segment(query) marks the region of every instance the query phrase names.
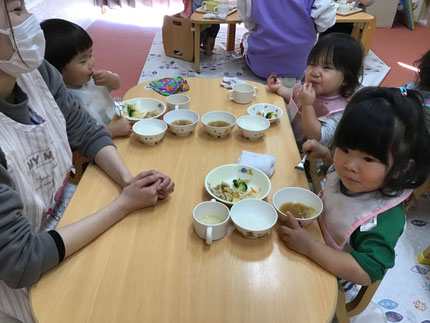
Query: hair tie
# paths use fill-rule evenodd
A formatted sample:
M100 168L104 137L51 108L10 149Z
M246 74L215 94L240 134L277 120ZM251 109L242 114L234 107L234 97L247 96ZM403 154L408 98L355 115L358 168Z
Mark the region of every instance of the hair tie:
M407 89L404 87L399 87L399 91L400 90L402 95L405 96L407 96Z

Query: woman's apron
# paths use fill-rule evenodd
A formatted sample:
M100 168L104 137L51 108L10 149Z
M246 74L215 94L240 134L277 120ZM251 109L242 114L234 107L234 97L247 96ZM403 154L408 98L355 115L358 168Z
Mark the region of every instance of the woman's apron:
M18 123L0 112L0 146L6 157L8 172L14 181L16 189L20 196L23 206L22 214L26 217L30 224L32 233L44 231L54 228L60 219L56 216L55 207L61 199L62 193L68 178L72 163L72 155L67 136L65 119L57 104L38 70L31 72L18 77L17 83L28 96L31 117L39 124L29 125ZM14 289L9 288L4 282L0 280L0 311L25 322L34 322L29 305L28 288Z

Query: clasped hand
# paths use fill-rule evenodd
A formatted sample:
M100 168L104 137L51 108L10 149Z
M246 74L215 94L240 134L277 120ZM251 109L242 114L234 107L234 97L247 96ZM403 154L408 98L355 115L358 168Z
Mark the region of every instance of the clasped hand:
M146 207L155 205L159 199L163 199L173 192L174 188L174 182L167 176L155 170L152 170L143 172L132 178L124 188L119 197L127 210L129 212Z

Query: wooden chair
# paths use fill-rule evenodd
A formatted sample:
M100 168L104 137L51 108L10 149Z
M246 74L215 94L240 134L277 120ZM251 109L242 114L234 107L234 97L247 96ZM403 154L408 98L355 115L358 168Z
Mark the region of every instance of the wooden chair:
M89 159L75 152L73 152L73 164L75 169L75 173L71 172L71 174L69 180L72 183L76 185L78 184L85 170L89 163Z
M190 20L188 19L181 18L175 15L171 16L165 15L162 28L162 33L163 45L166 56L177 58L186 61L194 61L194 29Z
M368 286L362 286L358 294L355 299L348 303L346 303L344 291L342 284L338 284L338 296L335 315L339 323L349 323L350 318L357 315L366 309L374 295L382 280L380 280L375 282Z
M428 178L424 184L417 188L413 190L413 192L410 197L409 197L405 203L405 209L408 210L410 209L419 198L422 194L426 193L430 193L430 178Z

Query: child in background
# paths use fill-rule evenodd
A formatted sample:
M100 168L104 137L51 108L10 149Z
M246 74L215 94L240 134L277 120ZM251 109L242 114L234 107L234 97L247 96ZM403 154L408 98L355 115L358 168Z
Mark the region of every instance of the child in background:
M415 62L418 66L418 70L419 70L417 75L416 82L409 82L406 86L407 89L414 89L419 91L424 98L424 106L423 104L424 112L424 117L427 129L430 131L430 49L418 60Z
M320 38L311 51L307 60L307 67L305 73L304 83L297 83L292 90L282 85L281 81L274 76L270 76L267 80L268 87L272 91L283 97L288 104L287 109L297 143L301 147L305 139L315 139L328 148L331 145L337 125L348 102L348 98L352 95L359 85L359 78L362 72L363 52L361 44L350 35L339 33L334 33Z
M130 135L131 129L131 125L128 119L124 118L115 118L115 105L110 93L113 90L120 88L121 81L118 75L109 71L94 69L94 59L92 55L92 47L93 43L87 32L79 26L71 22L60 19L48 19L40 24L44 32L46 43L45 59L59 70L62 75L69 92L72 96L81 102L83 107L96 119L98 123L104 125L111 133L113 137Z
M339 278L361 285L368 285L383 278L386 270L394 266L395 254L394 248L405 227L405 211L402 202L410 195L411 190L423 184L430 173L430 154L426 153L430 148L430 138L423 121L422 101L419 94L412 90L403 91L396 88L376 88L365 88L352 97L337 128L334 145L333 166L329 170L321 196L324 206L323 212L318 219L327 245L316 241L305 228L301 227L293 215L288 214L288 226L281 226L279 233L281 240L290 248L306 256ZM303 146L303 151L326 161L330 160L331 155L329 149L310 139Z
M237 0L237 8L239 17L244 23L245 28L249 30L243 37L243 53L250 69L258 76L267 79L273 71L278 75L285 86L292 87L301 76L306 68L306 58L317 40L317 34L324 31L336 22L336 10L333 0L273 0L269 1L253 0Z
M220 25L218 24L203 24L205 25L201 25L201 33L200 35L201 45L205 51L207 56L211 56L213 53L214 47L215 45L216 37L220 29ZM192 0L193 4L192 3L193 12L198 8L202 6L202 4L203 0Z

